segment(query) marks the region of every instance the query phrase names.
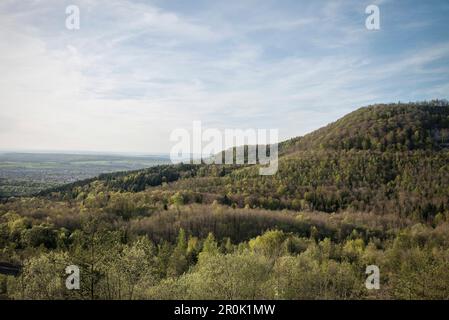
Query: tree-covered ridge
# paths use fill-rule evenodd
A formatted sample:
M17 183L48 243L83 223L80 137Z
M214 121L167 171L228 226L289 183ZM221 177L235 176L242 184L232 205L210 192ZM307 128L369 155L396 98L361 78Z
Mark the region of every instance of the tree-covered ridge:
M283 209L304 210L317 210L331 212L348 209L371 211L381 214L391 212L403 215L412 215L430 219L439 213L449 211L449 152L410 151L404 152L353 151L303 151L280 159L278 173L273 176L259 176L256 167L237 170L219 179L210 179L206 184L196 179L180 181L172 185L173 189L221 194L223 203L234 204L239 207L260 207L275 210Z
M202 165L184 164L158 166L143 170L102 175L98 178L80 182L46 191L45 195L54 194L60 199L74 199L83 200L90 196L102 193L108 199L109 191L140 192L148 189L148 194L152 195L149 205L161 208L170 204L176 193L182 203L210 203L214 202L237 207L261 208L275 210L287 209L294 210L316 210L328 212L351 209L375 212L381 214L387 212L431 220L449 210L449 152L435 139L418 149L402 150L397 143L382 150L339 149L337 144L329 142L334 134L343 145L370 131L359 130L357 126L367 126L375 133L369 137L374 141L377 134L381 134L385 128L393 128L388 132L444 132L448 127L449 107L441 102L402 105L401 104L373 106L360 109L330 125L300 139L296 151L292 151L293 139L280 145L285 152L280 156L278 172L272 176L259 176L257 166ZM322 148L327 142L336 148ZM354 130L354 135L349 135L348 130ZM421 145L417 139L413 145ZM346 131L338 131L342 126ZM314 142L308 147L309 140Z
M204 172L213 171L200 165L182 164L176 165L164 165L156 166L142 170L130 171L102 174L95 178L87 179L45 190L37 194L40 196L61 195L65 198L70 198L77 197L80 192L92 190L100 184L107 190L116 191L124 191L137 192L142 191L149 187L158 186L167 183L175 181L182 178L190 178L194 177L199 173L205 174ZM220 175L223 171L214 171L212 174Z
M431 221L437 216L449 211L449 151L423 151L383 152L358 150L336 151L319 150L317 151L300 151L280 159L278 174L271 176L260 176L256 166L241 168L219 166L183 165L185 176L170 183L160 183L167 171L151 168L150 179L157 174L156 187L143 180L141 187L137 190L135 176L128 174L117 174L113 180L109 174L106 179L101 179L77 186L72 186L67 190L59 190L52 193L58 199L75 199L81 201L92 201L102 207L108 206L113 199L110 195L115 192L137 192L145 196L146 205L162 209L176 201L183 204L194 203L210 204L215 201L221 204L237 207L260 208L275 210L314 210L332 212L349 209L375 212L379 214L392 213L419 218ZM134 215L131 209L126 215Z
M328 125L301 138L295 138L286 142L284 147L285 151L320 149L349 150L353 149L362 150L393 151L400 151L424 149L429 150L438 150L449 147L449 102L444 100L434 100L436 101L413 103L383 104L370 106L361 108Z
M198 168L198 166L192 165L181 164L179 165L162 165L140 170L119 172L99 175L98 177L79 181L59 187L48 189L43 191L38 195L48 195L55 192L66 192L69 196L73 193L82 188L87 188L96 182L102 182L111 190L117 190L138 192L143 190L148 186L155 186L174 181L182 177L191 177L195 175Z
M102 174L95 178L87 179L45 190L37 194L39 196L49 196L54 195L61 196L66 199L76 197L80 193L96 189L99 185L103 186L103 190L139 192L151 187L159 186L182 179L187 179L199 176L204 176L217 177L226 175L232 171L240 168L240 166L234 165L211 165L207 166L202 164L186 164L182 163L173 165L160 165L141 170L119 172Z
M368 156L373 160L383 152L403 152L406 159L411 155L410 151L428 150L433 151L444 151L449 145L449 105L447 101L437 101L402 104L393 104L377 105L361 108L327 126L305 136L285 141L279 144L280 158L299 159L299 168L307 161L302 154L295 152L313 150L320 151L328 151L330 155L335 151L364 150L374 152ZM177 165L163 165L141 170L100 175L97 179L90 179L43 191L40 195L47 195L53 192L62 192L70 194L81 188L87 189L92 183L97 182L105 185L107 189L138 192L148 187L152 187L175 181L199 176L222 177L234 171L237 175L242 172L244 176L248 169L238 165L205 165L179 164ZM377 172L382 171L381 175L394 175L388 166L377 168ZM366 178L366 172L357 172L362 180ZM325 152L321 155L323 161L329 161ZM281 168L278 175L282 175L290 170L285 171ZM367 156L363 156L359 161L366 161ZM310 181L297 181L302 185ZM356 178L352 177L352 181L357 184ZM315 177L320 181L325 177ZM400 154L392 157L401 158ZM343 152L342 157L347 157ZM249 170L255 172L254 168Z

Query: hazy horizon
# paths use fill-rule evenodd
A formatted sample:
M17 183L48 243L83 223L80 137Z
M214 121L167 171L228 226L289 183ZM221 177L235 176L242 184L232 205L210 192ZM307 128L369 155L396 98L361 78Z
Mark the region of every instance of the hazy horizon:
M153 157L151 156L158 157L169 157L169 153L161 153L153 152L155 153L150 152L146 153L128 151L130 152L111 151L105 150L107 151L83 150L56 150L34 149L4 149L0 148L0 154L5 154L9 153L14 154L57 154L78 155L76 154L83 155L106 155L129 156L136 156Z

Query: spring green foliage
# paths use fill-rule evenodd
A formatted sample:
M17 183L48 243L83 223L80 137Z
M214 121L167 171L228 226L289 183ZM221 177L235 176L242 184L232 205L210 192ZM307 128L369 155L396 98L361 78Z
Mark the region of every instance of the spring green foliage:
M344 214L334 218L344 225L355 228L344 239L334 240L323 235L329 226L327 221L316 222L319 240L278 230L270 230L248 241L229 244L228 238L216 239L211 233L204 239L188 238L186 232L180 229L175 243L164 242L156 245L145 236L136 236L127 240L116 231L109 230L104 222L90 216L79 231L83 236L83 241L74 240L68 246L50 250L42 247L23 260L24 266L22 275L16 278L2 277L2 289L10 298L41 299L317 299L368 299L372 298L393 299L449 299L449 277L446 272L449 265L449 224L445 222L435 228L399 219L381 219L361 214ZM64 288L65 277L64 268L72 263L81 266L81 291L70 291ZM377 264L381 271L381 290L369 291L364 286L366 265ZM385 240L375 237L367 239L360 231L363 227L383 229ZM223 243L227 244L227 250L220 249Z
M401 151L418 150L439 150L449 145L449 114L448 101L441 100L413 103L375 105L358 109L333 123L301 138L294 138L283 145L281 150L290 152L294 150L326 149L343 150Z
M308 135L280 143L279 171L274 176L258 176L258 166L206 165L179 164L159 166L137 171L108 174L42 192L40 196L11 199L0 204L0 261L24 265L20 277L0 276L0 296L17 299L449 299L449 153L448 149L449 107L443 100L422 103L372 106L358 110L332 124ZM81 290L71 291L65 288L65 267L72 263L81 267ZM381 290L365 289L366 265L378 265L381 273Z
M159 166L140 171L100 175L98 179L81 182L50 190L42 193L57 199L77 199L98 207L113 207L127 217L150 210L149 206L161 207L173 204L178 205L193 203L218 203L237 207L262 208L273 210L289 209L294 210L315 210L329 212L344 210L374 211L381 214L394 212L403 215L431 221L439 214L449 210L449 120L449 107L445 101L433 101L422 103L372 106L360 109L325 127L303 137L280 143L281 154L278 174L271 176L259 176L257 166L179 164L175 166ZM133 208L134 204L125 205L120 197L111 193L142 192L139 201L145 201L147 208Z

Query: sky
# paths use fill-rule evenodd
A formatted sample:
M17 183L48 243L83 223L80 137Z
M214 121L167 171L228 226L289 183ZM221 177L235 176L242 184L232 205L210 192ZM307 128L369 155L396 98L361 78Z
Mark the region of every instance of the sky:
M191 130L193 121L201 120L203 128L278 129L280 140L302 135L319 128L360 107L376 103L449 98L449 1L377 0L350 0L346 1L250 0L156 0L152 1L124 0L1 0L0 5L0 150L30 150L160 153L168 153L171 147L170 134L176 128ZM368 30L365 26L366 6L376 4L380 11L380 30ZM66 8L74 4L80 9L80 29L74 31L66 28Z

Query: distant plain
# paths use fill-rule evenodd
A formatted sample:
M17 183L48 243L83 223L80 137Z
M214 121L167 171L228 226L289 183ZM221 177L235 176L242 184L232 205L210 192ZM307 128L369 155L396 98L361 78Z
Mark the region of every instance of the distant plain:
M121 171L135 170L150 167L155 165L171 163L167 155L146 155L142 156L101 154L79 154L57 153L17 153L9 152L7 153L0 153L0 198L15 196L31 195L44 189L88 178L94 177L102 173L107 173Z

